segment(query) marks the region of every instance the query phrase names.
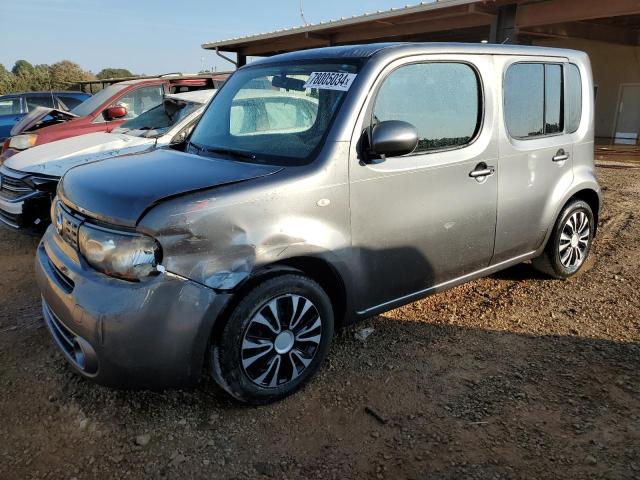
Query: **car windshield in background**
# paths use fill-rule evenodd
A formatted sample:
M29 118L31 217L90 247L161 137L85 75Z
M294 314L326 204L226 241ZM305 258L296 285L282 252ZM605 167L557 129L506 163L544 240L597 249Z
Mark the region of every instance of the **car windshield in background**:
M159 105L124 123L118 128L114 129L113 133L124 133L128 135L143 137L154 137L159 136L165 133L202 105L199 103L167 98Z
M278 165L300 165L308 162L326 135L358 71L360 63L319 63L257 66L240 70L233 75L212 101L192 135L191 148L203 154L223 155L233 159Z
M72 113L81 117L89 115L96 109L110 98L126 87L126 85L120 85L116 84L107 87L101 90L71 110Z

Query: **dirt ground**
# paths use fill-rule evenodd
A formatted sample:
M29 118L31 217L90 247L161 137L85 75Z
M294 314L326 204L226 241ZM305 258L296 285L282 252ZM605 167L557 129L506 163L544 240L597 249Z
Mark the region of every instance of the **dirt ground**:
M0 478L88 479L93 478L386 478L391 479L640 478L640 282L637 271L640 266L640 168L598 168L606 203L588 271L567 282L543 279L525 264L398 309L341 332L335 339L329 360L315 380L301 393L270 407L250 408L228 401L208 381L193 390L158 393L116 391L95 385L74 375L54 346L42 322L38 291L31 272L37 240L2 231L0 236ZM375 330L363 343L353 335L366 326Z

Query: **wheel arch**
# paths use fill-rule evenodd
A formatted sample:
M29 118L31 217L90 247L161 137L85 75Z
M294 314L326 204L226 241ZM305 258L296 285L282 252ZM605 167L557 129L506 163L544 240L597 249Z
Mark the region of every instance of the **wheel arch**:
M594 217L594 238L596 234L598 227L599 213L601 201L600 197L596 191L590 188L586 188L578 191L571 196L563 205L560 211L564 209L568 203L574 200L581 200L587 203L591 209Z
M315 256L294 256L262 266L256 269L232 290L234 295L221 316L228 316L246 293L260 283L271 278L289 273L302 274L317 282L327 294L332 305L336 330L340 327L349 323L347 291L343 278L335 267L326 259ZM212 334L216 335L216 329L221 327L224 322L216 321L214 325Z
M293 271L301 273L315 281L321 286L328 296L333 308L335 325L339 328L347 323L347 290L343 279L339 272L330 262L323 258L316 256L295 256L273 263L262 268L249 278L248 281L259 278L271 277Z
M576 200L583 200L591 207L594 217L594 237L597 231L597 226L602 200L600 188L594 177L593 181L584 182L576 186L568 191L563 195L562 200L557 203L558 207L552 212L544 239L540 245L534 256L540 255L544 250L552 234L554 226L557 221L559 216L569 202Z

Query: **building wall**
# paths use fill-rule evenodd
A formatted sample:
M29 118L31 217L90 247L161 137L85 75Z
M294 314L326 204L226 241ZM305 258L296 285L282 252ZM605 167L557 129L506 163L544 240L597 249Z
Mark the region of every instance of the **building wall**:
M640 47L626 46L581 39L546 39L535 41L534 45L564 48L570 48L585 51L590 55L595 84L598 88L595 110L595 136L607 138L612 137L615 126L616 113L618 106L618 100L621 83L640 83ZM640 124L637 131L640 132Z

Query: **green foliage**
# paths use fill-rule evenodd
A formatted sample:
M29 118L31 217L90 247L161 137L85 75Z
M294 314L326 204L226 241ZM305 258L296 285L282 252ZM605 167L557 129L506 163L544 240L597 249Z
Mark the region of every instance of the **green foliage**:
M14 65L12 69L12 73L17 76L23 75L24 76L30 76L33 72L34 68L32 64L25 60L17 60Z
M13 74L6 69L4 65L0 64L0 94L12 91L13 87Z
M60 90L74 89L73 82L88 80L94 80L96 77L90 72L84 70L77 64L68 60L64 60L50 65L43 64L37 65L33 65L29 62L25 60L17 60L10 72L0 63L0 95L14 92Z
M106 68L98 72L96 76L99 79L107 79L128 77L135 76L128 69L120 68Z
M49 68L52 90L68 89L71 82L75 82L94 79L94 76L88 72L84 71L78 64L67 60L65 60L52 64Z

